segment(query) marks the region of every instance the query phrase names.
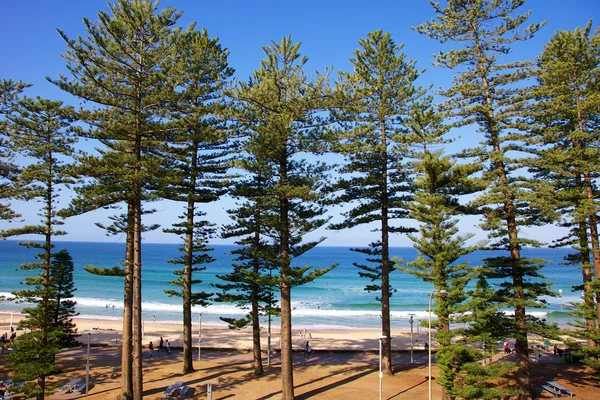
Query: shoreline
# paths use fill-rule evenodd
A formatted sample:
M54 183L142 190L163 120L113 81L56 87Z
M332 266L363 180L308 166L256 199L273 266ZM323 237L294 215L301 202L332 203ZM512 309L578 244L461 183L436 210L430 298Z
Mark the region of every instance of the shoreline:
M368 329L330 329L308 330L301 326L292 328L292 344L294 350L300 350L308 340L315 351L326 352L373 352L379 350L379 326ZM193 347L197 348L200 339L202 349L210 350L248 352L252 350L253 342L251 326L241 329L231 329L221 326L203 323L200 331L200 326L196 320L192 327ZM110 320L74 317L73 321L78 329L79 342L85 345L89 340L90 346L121 347L122 320ZM174 349L183 348L183 324L145 321L143 325L143 347L147 348L150 342L158 349L161 336ZM392 352L409 352L411 348L411 335L410 328L405 329L393 329L392 336ZM425 351L428 340L427 328L420 328L420 330L414 329L412 336L412 349L416 352ZM271 329L271 350L277 353L280 349L279 325L273 325ZM0 333L10 332L10 312L0 311ZM263 326L261 330L261 350L266 353L268 345L268 335L267 328ZM530 334L530 347L542 344L544 339L534 334ZM12 313L14 329L25 314ZM501 350L502 343L498 342L498 349ZM434 342L432 349L436 347Z

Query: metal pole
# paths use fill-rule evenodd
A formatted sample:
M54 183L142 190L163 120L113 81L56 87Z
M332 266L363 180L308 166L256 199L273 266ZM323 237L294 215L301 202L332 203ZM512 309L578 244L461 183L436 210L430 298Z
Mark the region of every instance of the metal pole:
M409 324L410 322L411 336L411 348L410 346L411 353L410 362L412 363L414 362L413 351L413 325L414 321L413 319L413 315L410 315Z
M88 397L89 383L89 368L90 348L90 340L91 334L92 333L88 332L87 351L86 370L86 398Z
M267 363L270 368L271 364L271 316L270 305L269 303L269 307L268 324L268 335L267 339L268 355Z
M379 341L379 400L382 400L382 380L383 376L382 371L382 339L380 336Z
M200 313L199 316L199 331L198 350L198 361L202 360L201 359L201 349L202 331L202 313Z

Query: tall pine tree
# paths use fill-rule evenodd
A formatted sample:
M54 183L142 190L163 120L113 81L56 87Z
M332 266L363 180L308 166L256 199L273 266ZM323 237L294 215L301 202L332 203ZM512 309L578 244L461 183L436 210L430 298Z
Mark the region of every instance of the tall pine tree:
M341 172L348 175L336 184L337 194L333 199L334 203L349 203L352 208L344 214L344 221L332 226L333 229L345 229L365 224L374 225L380 233L380 239L370 244L368 248L356 248L351 250L366 254L371 265L355 265L360 269L359 275L373 281L364 290L381 293L377 298L381 303L383 346L383 371L387 374L392 374L390 313L390 298L392 292L389 275L392 270L389 252L390 242L390 233L406 233L414 230L394 222L408 216L407 204L411 197L410 166L405 159L408 154L407 130L403 123L412 102L424 92L414 85L419 74L414 61L407 60L400 47L395 44L390 35L379 30L371 33L359 41L361 49L355 51L355 58L351 59L354 67L354 74L341 73L341 79L337 86L339 106L336 111L338 121L344 129L338 149L347 159L347 163L341 168Z
M236 208L228 211L234 223L223 228L223 237L232 238L240 238L235 242L240 247L232 252L236 257L232 273L217 276L226 283L214 284L222 292L217 294L216 301L234 302L241 308L250 308L247 315L240 319L220 318L233 327L241 327L251 324L253 337L253 370L255 377L264 373L262 362L260 316L266 315L269 320L280 311L273 296L276 279L273 279L273 272L277 273L277 259L278 249L268 232L276 225L277 214L274 201L269 198L268 188L273 184L273 180L267 177L268 171L259 152L253 157L243 158L236 164L247 172L246 178L237 182L231 194L236 197L243 199L243 203ZM267 335L268 356L270 361L270 344L271 334L269 325Z
M600 342L600 291L598 285L600 277L600 251L597 226L598 202L599 194L595 182L598 178L598 166L600 158L600 111L598 107L600 100L600 31L593 33L591 21L585 28L557 32L545 46L544 50L537 58L535 74L538 83L533 92L534 102L532 108L531 121L539 128L531 140L538 156L530 167L538 179L553 182L555 205L564 218L563 225L570 228L569 234L555 242L555 246L573 246L577 253L566 258L566 264L579 265L582 271L582 284L572 290L584 290L584 300L576 310L576 316L582 319L574 324L584 330L574 333L587 341L587 361L600 370Z
M310 162L303 158L310 153L327 150L322 129L327 123L322 116L326 106L325 100L329 93L327 76L319 75L312 80L304 74L304 66L308 60L299 53L300 43L294 44L289 36L262 48L266 57L247 83L239 83L230 94L240 105L233 114L243 130L249 133L245 148L249 156L259 156L263 158L273 180L265 190L268 197L273 200L275 216L269 224L270 240L279 248L277 260L279 268L278 282L280 291L281 319L281 331L282 398L290 400L294 398L292 354L292 334L291 295L293 287L311 281L328 270L310 270L311 266L298 267L293 265L293 259L311 249L324 239L303 242L304 235L324 225L327 221L324 208L319 203L324 197L323 190L327 176L328 167L322 163Z
M451 392L454 386L454 377L458 368L460 358L444 357L444 355L456 352L455 346L463 347L452 343L452 339L461 333L460 330L450 330L450 324L456 321L457 310L466 299L465 287L473 276L469 263L459 262L460 258L480 248L482 244L467 245L474 234L459 234L457 217L465 212L464 208L459 202L459 196L469 194L475 191L476 187L468 177L482 168L473 164L456 164L438 148L449 141L443 137L449 129L443 122L443 115L432 106L430 97L426 97L423 101L416 103L407 119L407 125L410 129L411 142L415 144L412 157L415 161L414 197L408 206L410 210L409 217L419 222L419 235L412 234L408 235L417 251L417 258L409 262L395 259L397 268L426 282L433 284L435 291L437 321L438 365L441 371L440 383L444 388L444 398L452 397Z
M20 98L22 91L30 85L26 84L21 81L17 82L10 80L0 80L0 201L0 219L10 221L19 216L19 215L12 210L8 201L16 196L18 189L13 183L15 177L18 169L13 160L14 156L10 146L9 137L9 133L12 129L10 121L8 117L14 113L16 105Z
M177 291L167 291L167 293L180 295L183 299L184 353L183 373L193 372L192 318L191 311L193 305L206 305L211 294L204 292L192 293L192 285L201 283L192 277L193 271L200 271L205 268L197 266L215 260L204 252L211 250L205 246L215 231L213 225L206 221L200 221L196 219L206 214L196 209L199 205L218 200L225 193L228 182L225 175L229 166L228 159L233 147L229 140L229 132L220 116L223 108L223 91L233 71L227 64L228 51L222 48L217 39L210 38L207 30L186 32L188 45L182 48L178 56L180 64L179 73L185 77L180 94L171 108L173 118L178 124L178 129L174 131L171 144L165 151L165 175L160 185L159 196L183 203L185 207L181 222L164 231L179 235L183 238L182 255L181 259L169 261L183 266L175 272L179 277L173 282L182 288Z
M523 149L522 135L527 133L519 123L525 97L519 87L529 75L530 62L509 62L504 64L500 61L510 52L512 43L530 38L542 26L536 23L520 31L529 15L516 13L525 0L449 0L444 8L440 3L431 2L437 17L417 27L418 31L444 43L452 41L462 45L458 48L440 52L435 58L438 65L451 69L460 69L451 87L442 92L447 98L447 106L457 120L456 126L477 125L482 138L480 146L465 150L462 155L487 165L480 179L487 189L473 202L484 217L483 227L493 241L489 246L507 255L485 259L492 274L486 278L503 280L494 297L503 307L515 310L513 315L506 315L511 324L506 334L515 338L518 370L516 374L522 397L529 400L533 396L527 334L539 321L526 314L526 309L543 307L540 296L551 294L547 282L538 280L543 260L527 260L520 252L525 245L540 245L534 240L525 239L520 232L522 228L547 222L539 209L544 206L543 197L536 190L534 181L523 179L514 171L522 165L512 152Z
M29 271L39 271L33 276L27 277L25 283L34 288L13 292L18 299L35 304L35 308L27 308L23 310L27 316L21 326L31 331L16 348L16 354L10 359L20 376L37 379L36 397L43 400L46 389L46 376L54 370L54 357L59 351L64 341L63 336L72 332L63 333L61 327L55 327L52 318L57 299L52 277L53 241L54 237L65 233L56 228L64 223L57 216L57 202L61 188L74 182L69 173L67 160L71 159L74 151L73 146L75 142L71 129L72 120L70 116L73 111L68 107L63 107L62 102L38 99L25 99L20 102L17 114L10 117L13 127L11 146L29 163L19 172L18 183L21 188L19 197L25 200L39 201L42 205L39 215L41 219L39 224L33 224L7 230L6 235L41 235L42 242L30 241L20 243L26 247L39 249L38 262L21 265L21 269ZM31 352L39 349L40 357L36 358Z
M61 75L52 82L65 91L87 102L92 107L80 111L79 115L86 128L82 135L97 140L103 145L97 149L99 155L91 155L82 160L85 175L92 181L79 193L88 200L84 211L109 205L124 204L127 209L126 268L124 300L122 372L121 396L141 399L143 391L142 368L142 255L142 203L149 195L147 189L156 182L161 163L157 153L168 138L167 133L176 128L168 123L165 105L171 104L184 80L178 64L181 49L188 45L176 24L181 14L172 8L158 9L158 2L146 0L119 0L108 5L111 13L100 11L96 22L83 18L87 34L72 40L64 32L59 30L67 45L66 58L69 75Z

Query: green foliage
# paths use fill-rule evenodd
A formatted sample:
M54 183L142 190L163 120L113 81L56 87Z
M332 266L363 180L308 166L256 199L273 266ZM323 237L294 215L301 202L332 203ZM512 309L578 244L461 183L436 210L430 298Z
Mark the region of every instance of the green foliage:
M598 368L597 358L599 342L598 331L599 320L597 296L600 292L597 282L600 263L597 226L597 203L598 193L595 181L598 177L600 113L598 109L600 82L600 32L592 33L591 20L586 27L573 30L556 32L537 59L535 75L538 84L532 91L531 123L536 127L535 135L529 141L539 157L531 163L530 168L537 178L552 182L554 188L552 204L563 218L562 225L570 228L569 234L555 242L555 246L572 246L577 253L568 256L564 263L568 265L580 265L583 283L572 290L584 290L584 302L575 306L573 314L576 319L575 325L578 329L570 333L574 336L587 341L587 347L577 346L577 353L582 356L588 351L588 360L594 368Z
M20 216L10 208L10 203L4 202L15 197L18 192L18 185L14 185L14 180L18 171L18 167L14 162L14 155L9 138L13 129L10 118L15 113L22 91L31 85L22 82L2 79L0 82L0 200L4 201L0 204L0 220L12 220ZM1 235L5 236L4 231Z
M220 318L236 327L252 322L252 315L275 315L279 314L277 302L273 297L274 288L278 285L277 270L278 266L277 259L278 247L259 239L264 229L263 220L267 220L267 210L263 209L261 196L262 191L260 187L255 187L254 198L250 188L251 183L247 182L238 185L234 193L243 193L251 199L236 209L228 211L235 223L223 227L223 237L240 237L236 244L241 247L231 252L237 257L232 272L226 275L217 275L217 277L227 283L213 285L222 291L217 294L216 301L233 302L243 309L251 308L248 315L238 320Z
M278 278L281 296L282 370L282 390L284 398L293 398L293 380L291 344L291 288L313 280L327 272L330 268L312 271L310 266L297 267L292 265L292 260L319 244L323 238L303 243L303 236L327 223L326 210L321 203L325 195L324 188L329 167L321 162L310 162L303 157L310 153L319 153L327 150L326 129L329 122L323 115L330 92L327 76L317 74L315 78L309 78L303 73L307 58L299 54L300 43L294 44L290 37L284 37L281 42L263 47L265 58L248 82L239 82L228 94L237 102L231 110L240 130L248 135L244 142L244 150L248 157L246 163L252 163L252 156L257 159L261 169L261 176L269 178L261 189L269 211L268 217L260 223L261 238L279 250L275 261L279 268Z
M15 373L14 380L35 381L35 384L28 384L20 389L29 398L34 396L38 399L43 399L46 394L46 376L50 375L57 372L55 364L55 356L60 352L61 344L65 339L65 334L61 328L48 327L40 330L40 326L34 326L30 317L26 325L31 331L23 334L18 337L13 347L14 351L6 356L7 362Z
M437 326L436 341L440 344L437 354L441 376L440 383L444 388L446 394L453 393L455 376L465 362L472 362L475 353L460 346L451 344L453 338L462 333L461 329L450 330L450 324L455 323L466 315L464 302L468 297L465 287L473 276L474 268L467 263L458 262L460 258L481 248L483 244L466 245L473 235L469 234L460 235L457 226L457 216L464 212L464 208L459 201L459 196L469 194L478 189L468 177L479 168L471 164L456 165L449 156L445 156L442 150L435 150L436 146L446 143L444 136L448 129L443 123L444 114L435 109L431 104L431 99L427 98L414 105L407 121L413 138L414 148L412 155L414 162L415 178L413 182L414 196L408 207L410 211L409 216L420 223L418 236L413 234L408 235L417 251L417 258L411 262L395 259L395 268L433 284L435 291Z
M264 237L280 248L280 284L296 286L314 279L327 271L313 271L305 275L310 267L291 267L289 259L299 256L319 243L324 239L302 243L303 235L327 223L328 219L323 217L326 210L320 204L324 197L324 187L329 167L319 162L311 163L301 158L303 154L323 152L325 133L323 129L329 123L322 115L326 105L325 101L330 94L326 76L318 75L312 80L304 74L303 69L308 59L299 53L300 43L295 44L288 37L263 48L266 57L249 82L241 82L229 93L238 103L232 111L242 130L249 134L243 145L248 156L260 160L264 175L269 177L262 189L262 196L268 200L271 214L264 222ZM252 161L242 161L241 166Z
M508 398L519 394L518 388L510 386L508 381L504 378L516 370L514 363L500 361L485 365L481 363L481 355L477 350L462 344L455 344L445 347L436 353L438 364L441 368L440 384L446 388L446 393L450 398L473 399L489 399Z
M152 190L158 187L162 174L162 150L171 133L178 128L178 123L170 117L170 112L178 97L187 75L181 73L179 56L188 44L187 37L176 25L181 13L170 7L159 10L158 2L146 0L118 0L108 5L110 12L100 11L96 20L84 19L86 33L72 40L64 31L58 31L68 45L64 55L69 73L50 81L65 91L89 104L88 108L78 110L77 115L81 122L78 134L101 142L94 154L79 157L80 165L76 173L86 177L86 184L77 189L78 198L73 201L70 210L73 214L82 213L104 207L126 206L126 270L124 295L123 380L122 394L134 393L137 398L142 396L141 296L142 264L142 202L156 198ZM131 336L130 326L134 327L134 341ZM135 375L131 373L131 368L137 369ZM133 354L129 353L133 343Z
M86 265L84 268L85 271L91 273L95 275L104 276L116 276L125 277L125 270L118 266L107 268L102 268L90 265Z
M350 60L354 67L354 74L341 72L336 90L338 107L334 111L335 118L342 128L336 148L348 161L340 167L340 172L347 175L337 182L334 188L337 192L331 203L350 203L353 207L344 214L345 221L331 225L331 229L344 229L377 222L382 236L380 240L370 244L368 248L357 248L353 250L367 255L373 266L355 264L360 270L359 275L377 283L370 284L364 290L382 292L382 263L389 264L388 253L388 233L412 232L411 228L391 225L393 220L407 218L407 203L410 199L410 164L404 161L409 152L408 132L405 121L412 103L424 92L414 84L419 75L415 61L407 60L401 46L395 44L390 34L377 30L359 41L361 49L354 51L355 57ZM393 287L386 290L393 294Z
M501 284L493 297L498 304L497 309L514 308L514 316L507 315L507 335L515 338L519 370L517 378L524 397L532 397L532 390L529 369L527 331L545 331L542 321L526 316L525 308L540 308L544 306L542 296L552 295L549 283L538 273L544 261L523 259L520 251L523 247L542 245L537 241L526 238L520 231L525 227L538 226L549 222L554 214L546 199L552 195L552 188L541 181L522 176L519 171L529 160L525 139L530 135L531 126L522 122L527 115L528 89L525 80L531 77L531 63L515 61L503 62L516 42L531 38L543 24L532 24L522 29L530 13L519 14L518 9L524 4L524 0L450 0L444 4L431 1L437 17L417 27L417 31L443 43L454 42L460 45L456 48L442 51L435 56L437 65L461 71L454 77L453 85L441 93L447 98L444 106L454 119L456 128L476 124L481 137L480 146L462 151L460 156L471 162L482 164L484 168L476 177L482 190L472 203L472 207L485 218L481 227L488 232L490 249L503 251L503 256L486 258L485 279L493 279ZM492 312L488 315L497 319L503 316Z
M73 317L80 314L75 311L76 301L72 300L73 294L76 290L73 279L74 264L72 258L67 250L62 250L53 254L50 269L50 283L52 290L52 297L49 306L49 311L52 317L52 326L60 330L64 333L63 340L61 344L62 347L74 347L79 345L77 338L77 329L75 325L72 321Z
M193 241L185 241L185 246L180 248L183 254L181 258L167 261L170 263L184 266L184 269L173 270L178 279L169 282L180 288L175 290L164 290L169 295L183 297L184 295L189 296L189 304L205 306L209 305L208 300L213 294L202 291L202 292L191 293L191 286L203 282L197 279L192 279L192 273L205 270L205 267L198 267L194 266L215 262L214 258L207 254L214 249L207 247L208 239L214 235L214 225L206 221L195 221L193 227ZM174 224L172 228L164 230L169 233L187 234L188 230L188 225L186 221L180 224ZM201 216L206 215L196 211L196 215ZM185 271L186 267L190 269L189 274ZM184 294L186 287L189 292Z
M339 170L343 177L332 186L336 192L330 201L334 204L347 203L351 208L343 214L344 221L331 225L331 229L344 229L371 223L381 234L380 239L369 244L369 248L353 248L352 250L366 255L367 264L353 263L359 270L359 276L371 280L364 290L379 292L382 309L382 333L389 338L391 334L389 299L394 291L390 284L389 275L392 270L389 254L389 234L413 232L413 228L397 225L393 220L404 219L408 216L407 203L411 200L410 165L405 159L409 154L410 139L405 122L412 103L425 93L423 89L416 87L415 82L419 75L415 61L406 59L401 46L396 45L390 34L378 30L359 40L360 49L356 50L352 59L354 73L341 73L336 89L336 102L333 114L341 128L334 148L347 159ZM387 339L383 346L384 368L387 374L392 374L391 355L391 341Z

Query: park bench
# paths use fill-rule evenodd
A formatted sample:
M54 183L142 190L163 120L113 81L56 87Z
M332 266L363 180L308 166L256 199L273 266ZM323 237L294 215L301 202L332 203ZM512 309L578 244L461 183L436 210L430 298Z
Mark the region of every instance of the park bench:
M558 383L553 381L548 381L547 384L553 389L558 392L557 398L564 394L573 397L575 396L574 392Z
M75 378L70 381L59 388L58 391L63 392L61 391L68 392L69 392L82 381L82 378Z
M556 398L560 397L560 392L552 387L547 385L541 385L543 389L555 395Z
M165 390L163 398L167 399L172 398L178 395L179 392L183 385L183 382L177 382L167 387L167 389Z
M179 397L184 398L189 394L191 389L190 386L186 385L182 387L179 393Z

